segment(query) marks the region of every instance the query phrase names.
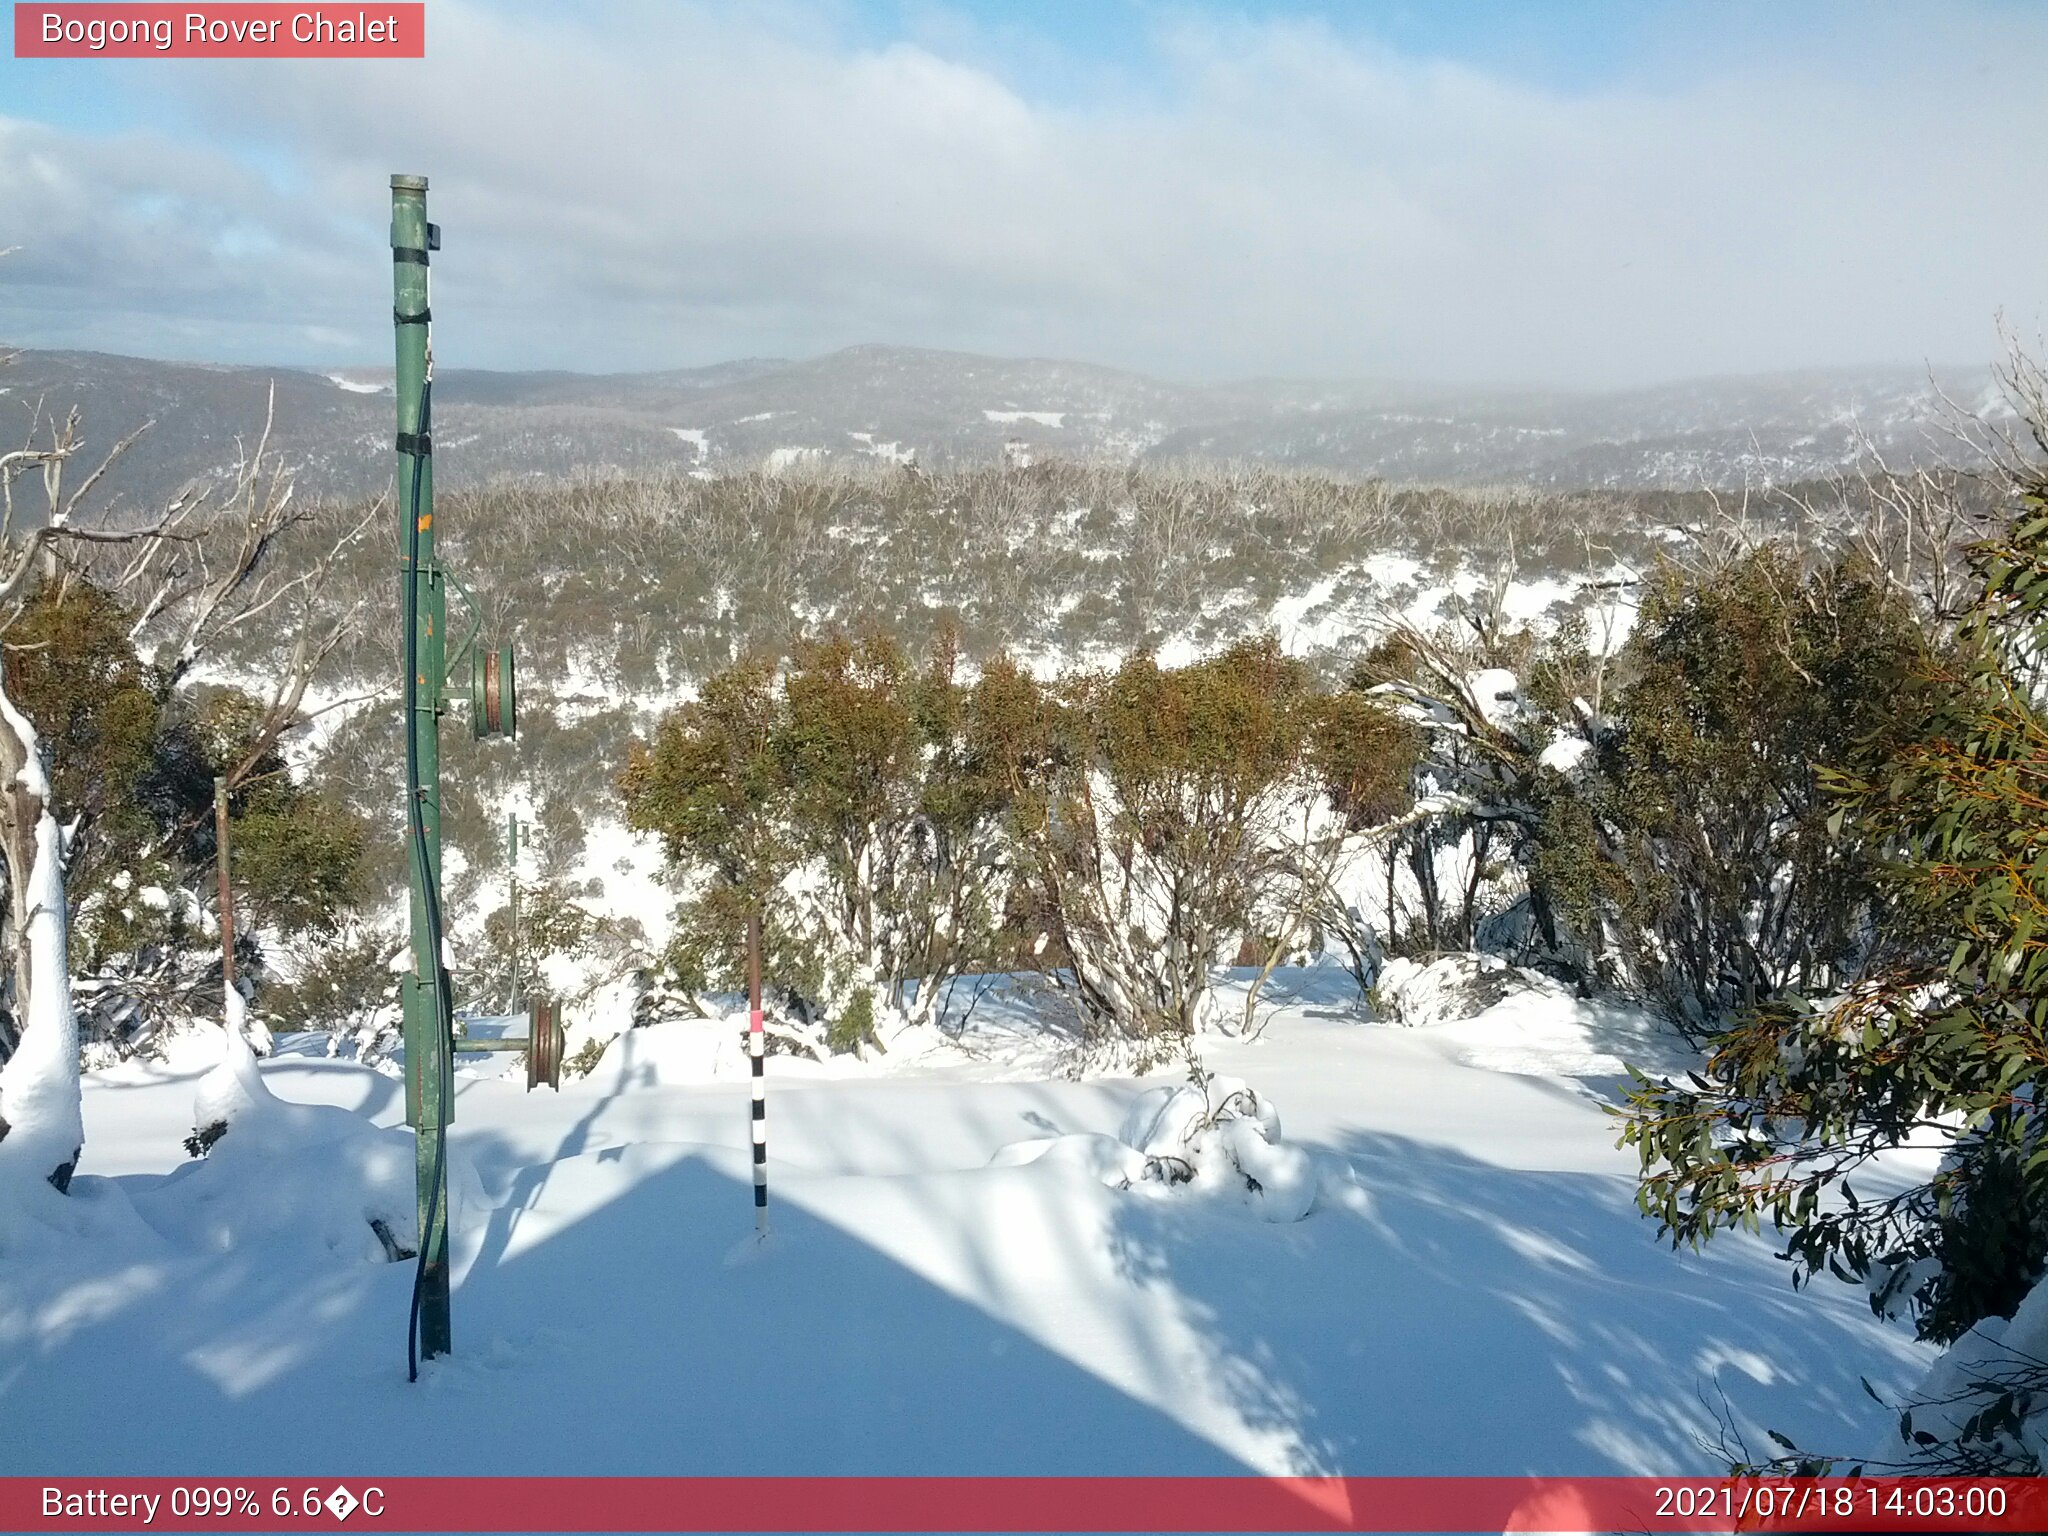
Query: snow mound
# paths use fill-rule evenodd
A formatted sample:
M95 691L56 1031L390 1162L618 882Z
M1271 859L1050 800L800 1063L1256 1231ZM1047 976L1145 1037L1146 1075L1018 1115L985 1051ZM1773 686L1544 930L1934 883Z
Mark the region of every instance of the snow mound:
M193 1114L194 1131L204 1132L215 1126L226 1126L238 1118L277 1102L262 1082L256 1058L245 1032L247 1007L239 992L231 988L227 994L227 1019L217 1064L204 1074L196 1090Z
M1142 1153L1114 1137L1097 1133L1079 1133L1017 1142L999 1149L988 1166L1000 1168L1038 1164L1073 1168L1111 1188L1127 1188L1147 1176L1150 1162Z
M1382 967L1376 993L1385 1022L1427 1030L1430 1045L1461 1065L1518 1076L1589 1079L1623 1077L1632 1066L1654 1073L1680 1073L1696 1063L1696 1055L1672 1026L1644 1008L1622 1000L1581 997L1555 979L1485 954L1458 954L1427 961L1393 960Z
M85 1139L80 1100L80 1038L69 985L33 985L25 1002L17 1000L19 1040L14 1052L0 1070L0 1188L23 1180L49 1180L60 1190L68 1181ZM27 891L15 893L16 907L29 913L18 939L27 949L35 975L61 976L67 963L66 906L62 869L62 838L54 816L45 808L35 829L35 855ZM48 800L49 784L35 752L35 729L0 695L9 728L27 747L28 763L18 775L30 794Z
M636 975L625 975L605 982L565 1006L563 1015L565 1060L575 1060L594 1043L606 1048L631 1032L643 987L642 981ZM563 981L551 976L550 983L574 995L574 989L563 985Z
M614 1035L588 1078L610 1088L698 1084L745 1073L746 1064L740 1035L745 1023L731 1018L694 1018L665 1021L637 1028L627 1028Z
M416 1137L407 1129L379 1127L360 1114L332 1105L295 1103L277 1098L262 1079L253 1054L239 1030L228 1029L220 1064L202 1078L195 1091L194 1120L197 1131L225 1126L202 1160L182 1167L138 1201L138 1210L164 1235L189 1246L220 1252L285 1247L351 1259L380 1262L393 1257L376 1226L380 1224L396 1248L417 1252ZM472 1165L451 1147L447 1153L451 1233L480 1222L489 1204Z
M1150 1089L1132 1103L1117 1137L1084 1133L1018 1142L998 1150L990 1166L1011 1167L1035 1163L1073 1168L1112 1188L1155 1191L1186 1190L1200 1194L1238 1197L1266 1222L1296 1222L1307 1216L1316 1203L1320 1175L1307 1152L1282 1142L1278 1110L1240 1079L1215 1075L1202 1083Z
M1563 997L1563 989L1542 974L1513 966L1499 956L1473 953L1444 956L1426 961L1403 958L1386 962L1375 984L1382 1014L1386 1021L1415 1029L1475 1017L1521 991L1553 992Z

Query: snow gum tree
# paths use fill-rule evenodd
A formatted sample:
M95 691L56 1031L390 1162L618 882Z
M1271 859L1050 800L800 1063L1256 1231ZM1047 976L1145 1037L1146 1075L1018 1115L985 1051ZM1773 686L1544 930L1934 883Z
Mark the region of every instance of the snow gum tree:
M153 1029L198 1011L215 1015L220 984L216 934L208 908L215 875L214 781L244 767L229 794L240 975L256 983L267 979L263 939L329 935L360 897L365 827L343 804L295 780L268 729L265 703L241 689L215 684L180 691L140 658L128 632L134 615L89 579L71 576L39 586L8 635L4 659L7 687L49 751L53 794L67 812L65 871L75 998L84 1045L124 1052L144 1041Z
M1368 904L1391 949L1408 955L1511 945L1560 969L1588 971L1587 952L1598 947L1571 929L1539 851L1578 792L1575 777L1553 756L1559 744L1585 749L1601 718L1597 705L1556 678L1558 653L1570 636L1542 648L1529 630L1508 626L1497 601L1466 612L1462 623L1427 632L1397 622L1353 668L1350 689L1397 713L1417 745L1411 749L1413 804L1372 837L1381 879Z
M1923 1337L1950 1341L1983 1318L2009 1316L2040 1278L2048 1246L2048 1152L2037 1107L2048 1056L2048 849L2048 480L2036 469L2019 477L2019 508L2003 532L1972 550L1975 595L1951 637L1915 658L1915 687L1891 695L1904 717L1825 771L1836 833L1872 849L1882 909L1879 944L1843 993L1813 1003L1792 995L1753 1010L1717 1040L1704 1073L1685 1083L1643 1081L1632 1096L1623 1138L1642 1154L1641 1204L1676 1241L1701 1241L1725 1227L1773 1222L1802 1276L1823 1268L1869 1283L1878 1310L1911 1309ZM1878 1200L1856 1195L1849 1177L1883 1150L1926 1132L1954 1137L1939 1172L1928 1182Z
M745 976L744 934L750 914L762 916L767 976L789 981L808 968L793 963L802 943L770 896L792 867L793 855L780 820L783 779L774 744L781 711L775 660L759 655L745 658L706 679L697 698L666 714L650 742L634 741L617 782L629 826L659 836L668 859L691 885L668 962L683 986L693 990L715 982L736 984Z
M1052 940L1046 957L1054 983L1067 991L1093 1036L1170 1054L1180 1040L1211 1021L1214 972L1233 958L1263 899L1291 880L1287 825L1305 790L1315 695L1310 671L1269 637L1240 643L1211 658L1171 670L1142 654L1112 673L1081 677L1067 686L1061 731L1066 746L1034 818L1021 827L1025 863Z
M1344 951L1362 993L1372 987L1385 945L1363 888L1375 877L1372 859L1406 828L1415 809L1415 776L1424 744L1421 731L1364 688L1349 687L1314 701L1306 748L1309 781L1320 793L1304 797L1292 854L1295 875L1293 898L1282 903L1288 921L1275 933L1260 980L1268 975L1294 937L1294 922L1305 923L1326 942L1334 940ZM1256 986L1247 1000L1247 1020L1256 1002Z
M1611 925L1632 974L1692 1023L1708 1025L1785 993L1834 989L1854 975L1872 940L1873 868L1867 843L1829 829L1833 805L1819 769L1890 749L1923 683L1914 672L1926 640L1910 601L1856 555L1812 565L1784 548L1764 546L1697 573L1666 566L1653 580L1623 660L1627 671L1587 802L1610 873L1587 882L1610 900ZM1551 838L1545 847L1555 868L1566 864L1564 839Z
M971 685L959 679L957 639L943 631L921 664L890 636L871 631L802 641L785 669L765 659L744 662L712 677L697 700L670 714L651 743L635 745L620 781L630 824L662 835L669 857L692 885L683 905L677 970L701 979L738 980L743 959L738 947L750 912L763 916L767 971L802 1007L830 1015L832 1043L842 1050L876 1042L882 1025L933 1022L953 976L988 956L1004 903L1010 865L1006 818L1030 776L1020 758L1038 700L1035 685L1004 658L995 658Z
M826 1007L842 1024L837 1042L843 1049L872 1043L877 1009L900 1006L939 916L920 900L919 875L942 854L922 813L921 787L927 765L911 683L911 665L900 643L880 631L856 639L842 633L800 643L783 684L775 742L787 825L802 865L786 894L829 941L821 966Z

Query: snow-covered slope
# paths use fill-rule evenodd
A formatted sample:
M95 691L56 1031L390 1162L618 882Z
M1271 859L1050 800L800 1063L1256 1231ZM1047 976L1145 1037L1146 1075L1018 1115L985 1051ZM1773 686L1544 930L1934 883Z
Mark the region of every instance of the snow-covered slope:
M1700 1255L1669 1252L1633 1208L1632 1168L1600 1107L1601 1022L1555 1007L1507 1053L1512 1013L1465 1031L1364 1022L1334 968L1279 975L1280 1010L1258 1041L1205 1044L1208 1067L1250 1081L1315 1168L1316 1200L1302 1221L1266 1222L1228 1191L1116 1189L1080 1159L1004 1150L1082 1132L1116 1138L1139 1095L1177 1080L1053 1080L1015 1013L984 1010L966 1040L874 1064L773 1062L769 1113L774 1239L755 1245L747 1176L747 1078L716 1024L655 1025L557 1095L481 1074L461 1079L452 1145L481 1175L491 1207L457 1237L455 1355L406 1385L403 1338L411 1267L247 1237L209 1244L166 1213L209 1169L173 1174L207 1056L93 1074L87 1090L88 1150L75 1195L0 1233L0 1473L243 1473L415 1467L426 1443L442 1473L853 1473L1661 1473L1710 1470L1720 1400L1756 1446L1773 1427L1808 1445L1864 1445L1880 1428L1859 1374L1889 1393L1924 1369L1929 1352L1871 1314L1860 1292L1823 1281L1796 1296L1764 1243L1731 1236ZM401 1092L392 1076L288 1050L262 1067L274 1094L397 1124ZM263 1201L262 1169L243 1160L246 1199Z

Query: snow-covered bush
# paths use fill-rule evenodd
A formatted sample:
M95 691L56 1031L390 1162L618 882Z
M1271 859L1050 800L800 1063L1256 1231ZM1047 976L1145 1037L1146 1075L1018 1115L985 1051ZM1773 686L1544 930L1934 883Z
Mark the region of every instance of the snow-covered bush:
M1316 1206L1320 1174L1310 1154L1283 1141L1279 1116L1272 1104L1238 1078L1210 1075L1196 1067L1186 1084L1149 1089L1132 1102L1116 1137L1074 1134L1012 1144L995 1155L996 1167L1042 1162L1072 1165L1113 1188L1184 1192L1241 1201L1263 1220L1282 1223L1302 1220Z
M1559 704L1550 691L1525 688L1522 674L1542 670L1549 655L1529 630L1509 628L1497 604L1475 607L1463 628L1448 625L1433 633L1400 624L1353 668L1350 687L1395 707L1423 741L1414 769L1413 806L1377 839L1373 875L1353 885L1353 901L1369 914L1394 954L1431 954L1483 948L1508 948L1569 967L1581 959L1548 882L1532 877L1540 842L1557 806L1572 799L1572 781L1560 768L1597 727L1598 710L1581 698Z
M376 922L347 916L327 935L293 937L281 943L271 961L269 977L259 996L258 1011L274 1030L314 1031L328 1034L330 1054L339 1054L345 1046L364 1064L374 1064L396 1047L401 1029L399 978L411 963L403 934Z
M488 995L501 995L504 982L516 972L525 987L538 986L561 998L583 998L643 970L654 962L643 923L636 917L606 912L594 903L603 887L594 879L580 883L560 878L520 883L517 932L509 902L488 913L482 926L482 943L468 969ZM507 999L515 1008L521 999Z
M1288 1222L1303 1219L1314 1205L1317 1183L1315 1166L1306 1152L1283 1141L1279 1114L1272 1104L1240 1079L1196 1070L1188 1084L1148 1091L1133 1104L1120 1131L1120 1139L1146 1158L1148 1176L1165 1184L1187 1184L1198 1190L1237 1190L1265 1221Z
M1711 563L1660 566L1650 578L1628 640L1617 652L1596 644L1576 616L1545 637L1511 628L1484 606L1433 634L1402 625L1356 669L1354 684L1395 700L1429 742L1417 773L1418 804L1429 810L1386 849L1381 921L1394 954L1501 948L1586 984L1618 984L1650 993L1697 1029L1711 1030L1734 1010L1791 990L1839 987L1869 952L1873 929L1872 849L1831 832L1820 767L1882 750L1907 712L1910 664L1926 643L1912 600L1857 556L1806 553L1768 544L1733 548Z
M207 991L221 992L218 931L196 892L215 862L213 807L216 781L228 789L227 817L254 855L233 877L255 923L282 929L320 927L346 895L361 841L351 820L294 781L277 750L316 664L310 651L293 656L267 703L233 689L179 691L222 625L316 584L305 572L263 597L258 567L267 541L287 524L288 486L260 491L261 453L239 480L240 503L217 509L198 496L184 504L197 523L175 541L219 556L240 548L217 574L194 579L187 550L166 557L168 526L95 534L87 548L126 549L127 577L166 564L116 597L68 544L76 498L59 502L57 469L78 445L75 413L47 448L8 455L7 488L26 464L46 465L50 521L7 550L0 585L0 626L10 637L0 680L0 777L14 788L0 799L0 837L8 899L0 914L0 938L13 953L7 1009L0 1011L0 1183L26 1173L65 1191L83 1146L79 1072L84 1049L105 1060L190 1024ZM261 954L245 930L237 954L252 975ZM320 623L309 614L303 641L314 642Z
M943 629L921 667L877 628L856 639L840 634L800 645L783 682L784 713L777 735L791 845L798 863L782 887L805 926L819 936L825 1009L835 1020L834 1034L850 1048L877 1042L904 1024L931 1024L952 977L987 956L1010 873L1002 823L1017 789L1011 715L1023 677L1003 664L992 665L971 687L959 680L957 633Z
M366 839L363 826L338 800L311 789L287 766L279 741L298 720L298 698L314 662L302 656L286 667L281 690L266 698L194 675L208 640L202 629L167 648L164 627L181 599L133 578L121 586L99 584L111 573L67 560L17 598L0 621L9 634L6 687L48 758L51 793L65 814L69 958L82 1040L104 1057L153 1048L166 1036L219 1013L221 975L215 897L215 781L226 780L240 973L261 982L265 947L285 936L327 933L356 900ZM7 877L18 883L27 875L18 838L0 841L13 857ZM185 591L184 602L229 604L234 592L224 586L205 597ZM265 510L260 498L241 512L262 522L289 516L280 508ZM235 528L232 513L201 537L216 541ZM0 1016L0 1059L10 1047L11 1024Z
M1426 959L1398 958L1385 963L1372 992L1381 1018L1406 1027L1423 1027L1473 1017L1519 991L1552 989L1556 984L1537 973L1514 966L1498 955L1467 953Z
M571 1062L584 1063L576 1075L586 1072L613 1040L635 1027L640 1015L639 1005L644 982L642 974L636 972L612 979L582 997L561 1003L565 1053L565 1071Z
M1924 1475L2039 1477L2048 1466L2048 1281L2039 1281L2014 1307L2009 1317L1993 1314L1980 1319L1955 1340L1903 1402L1896 1440L1875 1448L1870 1461Z

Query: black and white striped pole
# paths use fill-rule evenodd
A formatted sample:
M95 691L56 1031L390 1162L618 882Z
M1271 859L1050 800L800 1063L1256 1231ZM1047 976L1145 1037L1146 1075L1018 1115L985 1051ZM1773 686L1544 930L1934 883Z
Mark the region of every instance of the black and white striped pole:
M757 1234L764 1236L768 1233L768 1205L765 1106L765 1037L761 979L761 923L756 914L748 919L749 1051L751 1064L751 1132L754 1202Z

